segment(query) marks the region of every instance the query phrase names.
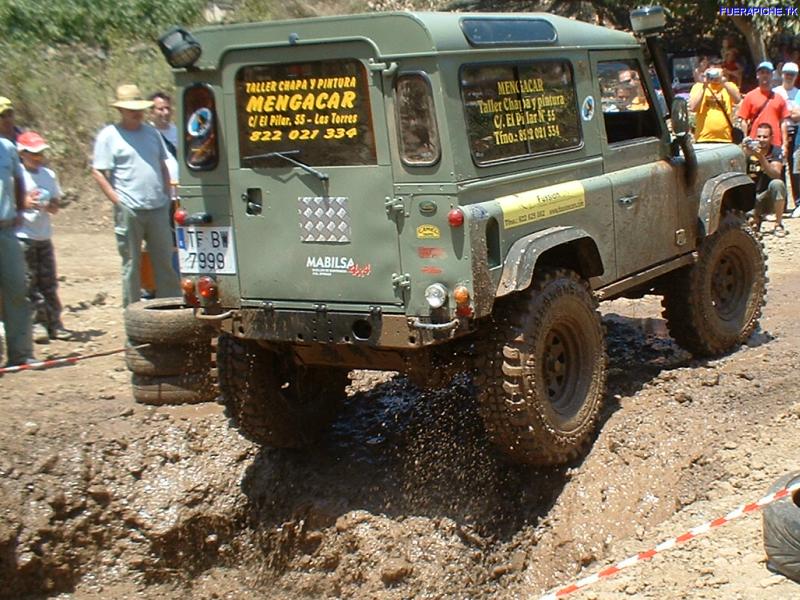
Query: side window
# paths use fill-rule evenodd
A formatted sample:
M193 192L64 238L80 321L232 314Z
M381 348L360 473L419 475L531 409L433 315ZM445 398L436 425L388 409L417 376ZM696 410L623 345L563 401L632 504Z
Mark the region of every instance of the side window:
M441 153L441 146L430 84L426 77L419 73L399 75L395 88L400 151L401 160L406 164L413 166L425 166L435 164L439 160Z
M461 68L460 82L471 154L475 163L481 165L538 154L580 147L582 140L571 64L564 60L543 60L534 62L466 65Z
M597 74L601 90L601 103L608 143L613 143L645 137L660 137L660 130L655 106L648 96L646 88L642 83L642 76L635 60L619 60L598 63Z

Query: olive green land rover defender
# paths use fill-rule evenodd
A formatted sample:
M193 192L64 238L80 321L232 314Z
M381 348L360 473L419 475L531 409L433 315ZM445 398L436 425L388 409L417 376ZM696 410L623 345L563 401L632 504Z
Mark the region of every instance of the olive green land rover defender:
M744 220L755 199L741 150L732 144L693 145L686 124L685 103L657 90L640 43L630 34L546 14L378 13L206 28L192 33L176 27L159 40L177 78L181 163L181 208L175 213L183 290L198 319L218 324L221 331L217 356L221 394L232 422L246 437L268 446L295 447L312 442L336 414L352 369L399 370L421 385L441 385L458 369L471 371L488 434L501 451L517 462L550 465L572 461L589 446L605 392L606 351L598 301L660 293L671 336L695 355L717 355L737 347L755 330L764 300L766 282L763 246ZM639 10L649 47L657 27L646 30L660 12L652 8ZM655 52L654 63L660 78L667 72Z

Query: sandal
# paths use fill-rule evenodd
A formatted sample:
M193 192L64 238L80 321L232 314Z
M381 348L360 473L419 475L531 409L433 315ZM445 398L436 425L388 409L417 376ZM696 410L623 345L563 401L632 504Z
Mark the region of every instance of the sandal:
M773 235L777 237L784 237L788 234L787 233L784 228L783 225L777 225L773 230Z

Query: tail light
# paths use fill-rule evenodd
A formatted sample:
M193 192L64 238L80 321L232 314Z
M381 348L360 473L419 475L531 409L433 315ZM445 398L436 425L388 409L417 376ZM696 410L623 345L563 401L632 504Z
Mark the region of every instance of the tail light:
M470 296L469 291L463 284L455 287L453 294L456 305L456 313L458 316L467 317L473 315L473 310L470 304Z
M464 222L464 213L458 208L454 208L449 211L447 217L449 225L454 228L459 228L463 226Z
M218 289L217 282L212 278L208 276L202 276L197 281L197 290L201 298L213 301L217 299L218 293Z
M193 306L197 306L199 302L196 295L195 288L195 283L191 278L185 278L181 280L180 284L186 303Z
M173 218L175 223L180 226L184 225L189 215L188 211L184 208L178 208L175 212Z

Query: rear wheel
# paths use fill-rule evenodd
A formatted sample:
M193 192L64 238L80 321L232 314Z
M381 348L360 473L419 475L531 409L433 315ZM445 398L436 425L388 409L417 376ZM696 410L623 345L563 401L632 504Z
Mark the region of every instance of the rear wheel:
M727 213L717 231L702 242L696 263L673 274L666 287L663 300L664 314L671 336L684 348L697 356L715 356L731 350L748 339L756 328L765 301L766 285L766 261L762 244L739 213Z
M531 289L497 306L477 360L476 380L479 390L481 411L490 439L515 462L545 465L554 465L568 462L581 454L590 440L601 408L606 372L605 340L597 304L586 282L570 270L554 269L539 273Z
M220 388L227 415L243 436L259 444L287 448L305 447L315 442L335 416L345 396L345 388L349 381L347 371L343 369L297 365L288 357L266 349L254 342L223 334L218 341L217 356Z

